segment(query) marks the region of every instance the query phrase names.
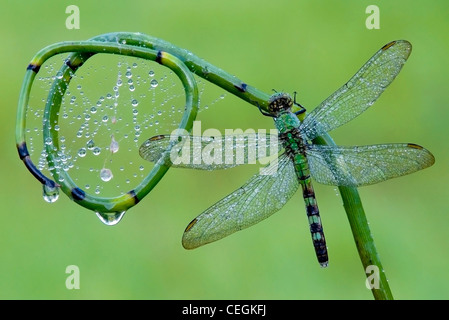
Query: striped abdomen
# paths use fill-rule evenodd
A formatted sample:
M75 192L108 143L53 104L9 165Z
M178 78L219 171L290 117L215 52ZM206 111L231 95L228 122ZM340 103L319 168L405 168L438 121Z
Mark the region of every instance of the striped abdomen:
M322 267L326 267L328 264L328 256L324 234L314 190L312 184L308 163L305 153L304 146L305 146L297 128L296 128L281 134L280 138L283 142L286 153L294 163L298 180L302 188L309 225L314 246L318 261Z

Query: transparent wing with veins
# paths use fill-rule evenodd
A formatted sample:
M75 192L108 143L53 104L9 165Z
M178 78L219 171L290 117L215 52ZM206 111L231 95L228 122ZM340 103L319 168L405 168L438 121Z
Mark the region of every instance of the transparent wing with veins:
M373 55L368 61L348 82L336 91L311 112L304 120L300 127L301 131L309 141L346 123L362 113L373 104L386 88L396 77L405 63L411 52L411 44L404 40L390 42Z
M384 144L364 146L353 146L349 147L335 146L309 145L306 151L312 177L319 183L330 185L347 186L357 187L374 184L382 181L412 173L430 166L436 161L433 156L429 151L422 147L414 144Z
M282 145L278 141L278 136L271 134L249 133L247 134L233 134L222 136L203 136L181 135L161 135L155 136L149 139L142 144L139 150L140 156L144 159L152 162L163 161L165 165L180 168L188 168L202 170L228 169L243 164L254 163L258 160L266 157L276 155L281 151Z
M294 166L291 160L283 153L277 161L273 162L267 167L264 175L255 175L241 187L218 202L206 210L191 222L185 230L182 241L183 245L186 249L192 249L223 238L235 232L251 226L265 219L282 208L285 204L293 195L299 187L299 183L296 177Z

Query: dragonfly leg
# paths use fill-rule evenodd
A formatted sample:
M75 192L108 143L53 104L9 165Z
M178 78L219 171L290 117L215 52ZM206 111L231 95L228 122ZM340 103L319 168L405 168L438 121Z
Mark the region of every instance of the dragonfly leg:
M260 112L262 113L262 115L271 117L275 117L269 113L266 112L262 110L258 102L256 100L256 103Z
M294 101L293 103L297 106L301 108L301 109L293 113L296 115L302 114L302 113L306 112L306 109L300 104L296 101L297 92L295 90L294 93Z

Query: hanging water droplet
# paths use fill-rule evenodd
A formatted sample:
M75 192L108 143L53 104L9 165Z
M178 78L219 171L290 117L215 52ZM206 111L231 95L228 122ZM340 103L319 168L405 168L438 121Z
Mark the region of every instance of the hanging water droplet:
M95 146L95 144L93 140L91 139L87 142L86 147L87 145L87 149L92 150Z
M99 155L101 152L101 148L99 147L95 147L92 151L94 155Z
M101 212L95 212L100 221L106 225L111 226L115 225L119 222L120 222L126 212L127 211L124 211L120 212L105 213Z
M158 81L156 79L152 79L154 80L151 80L150 84L152 88L154 88L158 86Z
M110 149L111 153L115 153L118 152L119 148L119 145L117 141L115 140L114 135L111 135L111 140Z
M80 157L85 157L86 155L86 150L85 148L81 148L80 150L79 148L78 155Z
M48 186L44 184L43 185L43 197L46 202L52 203L54 202L58 199L59 195L59 190L57 186L53 187Z
M100 172L100 176L101 180L105 181L106 182L110 181L113 177L113 175L111 170L106 168L102 168Z

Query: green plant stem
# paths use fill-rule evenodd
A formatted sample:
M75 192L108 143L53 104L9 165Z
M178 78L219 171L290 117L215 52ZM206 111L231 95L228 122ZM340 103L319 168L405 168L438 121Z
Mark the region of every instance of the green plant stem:
M391 291L374 242L358 190L354 187L349 187L339 186L339 190L352 232L354 239L363 267L366 273L373 265L379 269L377 281L373 281L373 284L378 284L378 287L373 285L371 289L373 295L376 300L393 300L393 296ZM327 135L318 138L313 141L317 144L334 145L335 144L331 137ZM371 275L370 271L367 275Z

